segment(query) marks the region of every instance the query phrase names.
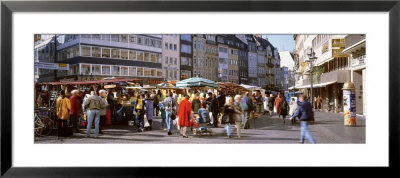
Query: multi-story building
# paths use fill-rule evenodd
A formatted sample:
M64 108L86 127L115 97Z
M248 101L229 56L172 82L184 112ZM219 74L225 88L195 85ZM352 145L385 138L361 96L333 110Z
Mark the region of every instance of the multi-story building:
M295 66L294 55L292 52L288 51L281 51L283 52L279 52L280 60L281 61L280 66L281 68L286 67L287 69L287 78L285 78L284 85L286 85L287 86L283 88L286 90L291 89L293 89L294 83L293 73Z
M344 39L345 41L345 48L342 53L349 55L349 63L351 71L351 82L354 83L355 88L356 102L356 113L365 115L366 109L365 105L366 93L364 89L366 82L366 38L365 34L353 34L349 35L346 35Z
M204 35L196 34L198 35L193 35L193 76L195 77L199 77L206 78L207 74L206 57L206 40Z
M225 43L228 44L229 49L228 47L229 55L228 53L229 63L228 67L229 75L229 82L239 84L241 80L239 76L240 72L242 75L241 77L247 81L247 75L245 75L245 74L247 70L247 65L245 64L240 65L242 64L240 62L245 63L242 61L247 59L247 47L245 43L244 43L234 35L228 35L225 39ZM239 55L241 59L241 61L239 61L239 60ZM240 67L243 70L239 70Z
M257 47L256 42L253 37L253 35L236 35L240 40L247 45L247 60L239 56L239 61L242 61L243 66L240 66L239 67L239 71L243 71L245 73L242 75L246 76L245 68L244 67L247 63L247 74L248 78L247 83L243 82L240 83L256 86L258 84L257 62Z
M239 83L248 85L249 83L249 75L248 68L249 70L248 63L248 50L247 41L245 39L244 41L237 38L236 42L240 45L237 47L238 51L239 71ZM242 35L244 39L246 38L244 37L246 36ZM246 42L244 42L245 40Z
M213 81L218 81L218 50L216 42L216 35L208 34L205 35L206 39L206 65L207 71L205 77L206 78Z
M257 86L262 87L266 87L266 77L265 66L266 62L265 61L265 57L267 54L267 48L268 46L263 42L267 41L260 36L262 35L254 35L257 46L257 76L258 80L257 82Z
M285 70L281 68L280 62L280 58L279 53L277 48L271 48L274 50L272 50L274 65L274 70L277 71L279 76L275 76L274 78L276 82L275 83L275 90L281 91L282 90L284 85L283 84L285 79L284 78L284 74Z
M348 55L342 52L345 47L345 35L329 35L325 34L323 35L295 35L296 45L296 51L299 55L300 61L308 60L307 54L307 50L311 48L314 50L316 59L313 62L313 76L310 75L310 69L307 62L302 62L300 67L304 78L301 82L297 83L296 82L296 88L301 88L306 95L310 95L311 92L310 87L311 82L310 77L312 77L313 83L313 100L319 96L323 99L323 108L326 109L336 111L342 111L342 90L344 82L350 81L350 65ZM303 44L302 48L297 48L297 43ZM298 85L300 83L303 85Z
M43 62L48 63L54 63L55 61L55 53L56 55L55 46L55 35L36 35L34 47L34 59L35 63ZM39 68L35 68L35 82L40 81L40 82L47 81L54 81L56 74L54 70L50 69Z
M188 34L181 34L180 37L180 75L181 75L180 79L183 80L189 78L191 78L193 75L193 48L192 50L193 44L193 39L192 35Z
M162 66L161 62L162 54L162 35L147 35L125 34L83 34L79 35L73 34L68 35L63 35L65 39L62 43L58 43L57 48L58 53L58 58L56 62L69 63L71 68L68 72L58 71L58 79L63 78L75 80L88 80L101 79L105 77L113 77L136 78L147 79L146 82L157 81L162 80Z
M223 82L227 82L230 80L228 79L229 73L229 52L228 50L229 48L227 44L225 44L225 41L226 35L217 35L217 39L218 53L218 81Z
M180 35L170 34L163 34L162 37L163 50L162 51L162 59L163 79L166 80L180 80Z

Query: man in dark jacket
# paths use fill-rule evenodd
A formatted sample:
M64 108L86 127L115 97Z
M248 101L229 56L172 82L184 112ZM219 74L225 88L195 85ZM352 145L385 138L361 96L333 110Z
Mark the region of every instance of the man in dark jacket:
M219 104L218 99L217 99L215 94L212 94L212 97L210 105L210 110L212 113L212 120L214 127L218 127L218 118L219 108Z
M244 129L249 129L250 127L249 121L250 119L250 115L253 110L253 104L252 100L249 96L249 92L246 92L243 98L242 99L241 103L244 113L245 120L244 121Z
M308 102L306 96L302 95L301 94L299 98L300 102L296 112L290 119L291 120L296 117L299 116L300 118L301 130L301 134L300 143L304 144L304 137L308 137L307 138L311 143L315 144L315 141L311 134L311 133L308 126L310 121L313 122L313 113L311 104Z

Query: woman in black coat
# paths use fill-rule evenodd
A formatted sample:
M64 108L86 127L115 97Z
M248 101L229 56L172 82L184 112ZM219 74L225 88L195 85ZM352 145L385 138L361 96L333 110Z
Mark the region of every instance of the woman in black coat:
M285 125L285 118L288 114L289 109L289 105L286 100L285 96L282 96L282 99L279 105L280 109L280 114L278 114L283 116L283 122Z

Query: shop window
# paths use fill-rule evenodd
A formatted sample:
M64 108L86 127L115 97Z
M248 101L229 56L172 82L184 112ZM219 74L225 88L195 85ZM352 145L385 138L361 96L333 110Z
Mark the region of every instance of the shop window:
M111 71L113 76L118 75L116 76L120 75L120 70L119 66L112 66L111 68L112 70Z
M132 76L136 76L137 74L136 67L129 67L129 75Z
M90 65L86 64L81 64L81 74L84 75L89 75L90 73Z
M120 67L121 73L121 75L126 76L128 75L128 67Z
M102 74L105 75L110 75L110 66L104 66L103 64L102 69Z
M100 75L101 73L101 65L92 65L92 74L95 75Z
M137 68L137 76L143 76L144 73L143 68Z

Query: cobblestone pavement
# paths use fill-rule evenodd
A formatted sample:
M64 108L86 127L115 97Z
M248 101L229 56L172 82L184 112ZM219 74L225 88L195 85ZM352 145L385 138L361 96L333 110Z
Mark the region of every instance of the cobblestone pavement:
M153 120L153 130L138 133L136 127L131 127L126 124L120 125L114 125L105 127L102 134L97 139L90 137L85 139L85 134L75 132L73 137L64 138L63 140L57 140L57 136L35 137L35 143L40 144L94 144L98 143L115 144L152 144L167 143L172 144L183 143L196 144L200 143L221 144L239 143L252 144L298 144L300 135L300 126L298 122L291 126L290 120L286 117L286 124L283 124L283 120L275 115L271 117L263 114L260 119L250 120L251 128L242 131L242 139L236 138L236 128L232 125L232 138L228 138L224 132L223 124L217 128L212 128L214 134L210 136L196 136L188 130L188 134L189 138L182 138L176 127L173 127L173 135L168 136L166 132L160 128L161 124L161 118L156 116ZM365 131L366 125L364 116L357 116L357 127L347 127L343 125L343 113L331 113L315 111L315 118L316 121L314 125L310 125L311 132L317 143L322 144L341 143L354 143L361 144L366 142ZM83 127L82 132L87 131ZM93 136L94 129L91 131ZM307 139L305 143L309 143Z

